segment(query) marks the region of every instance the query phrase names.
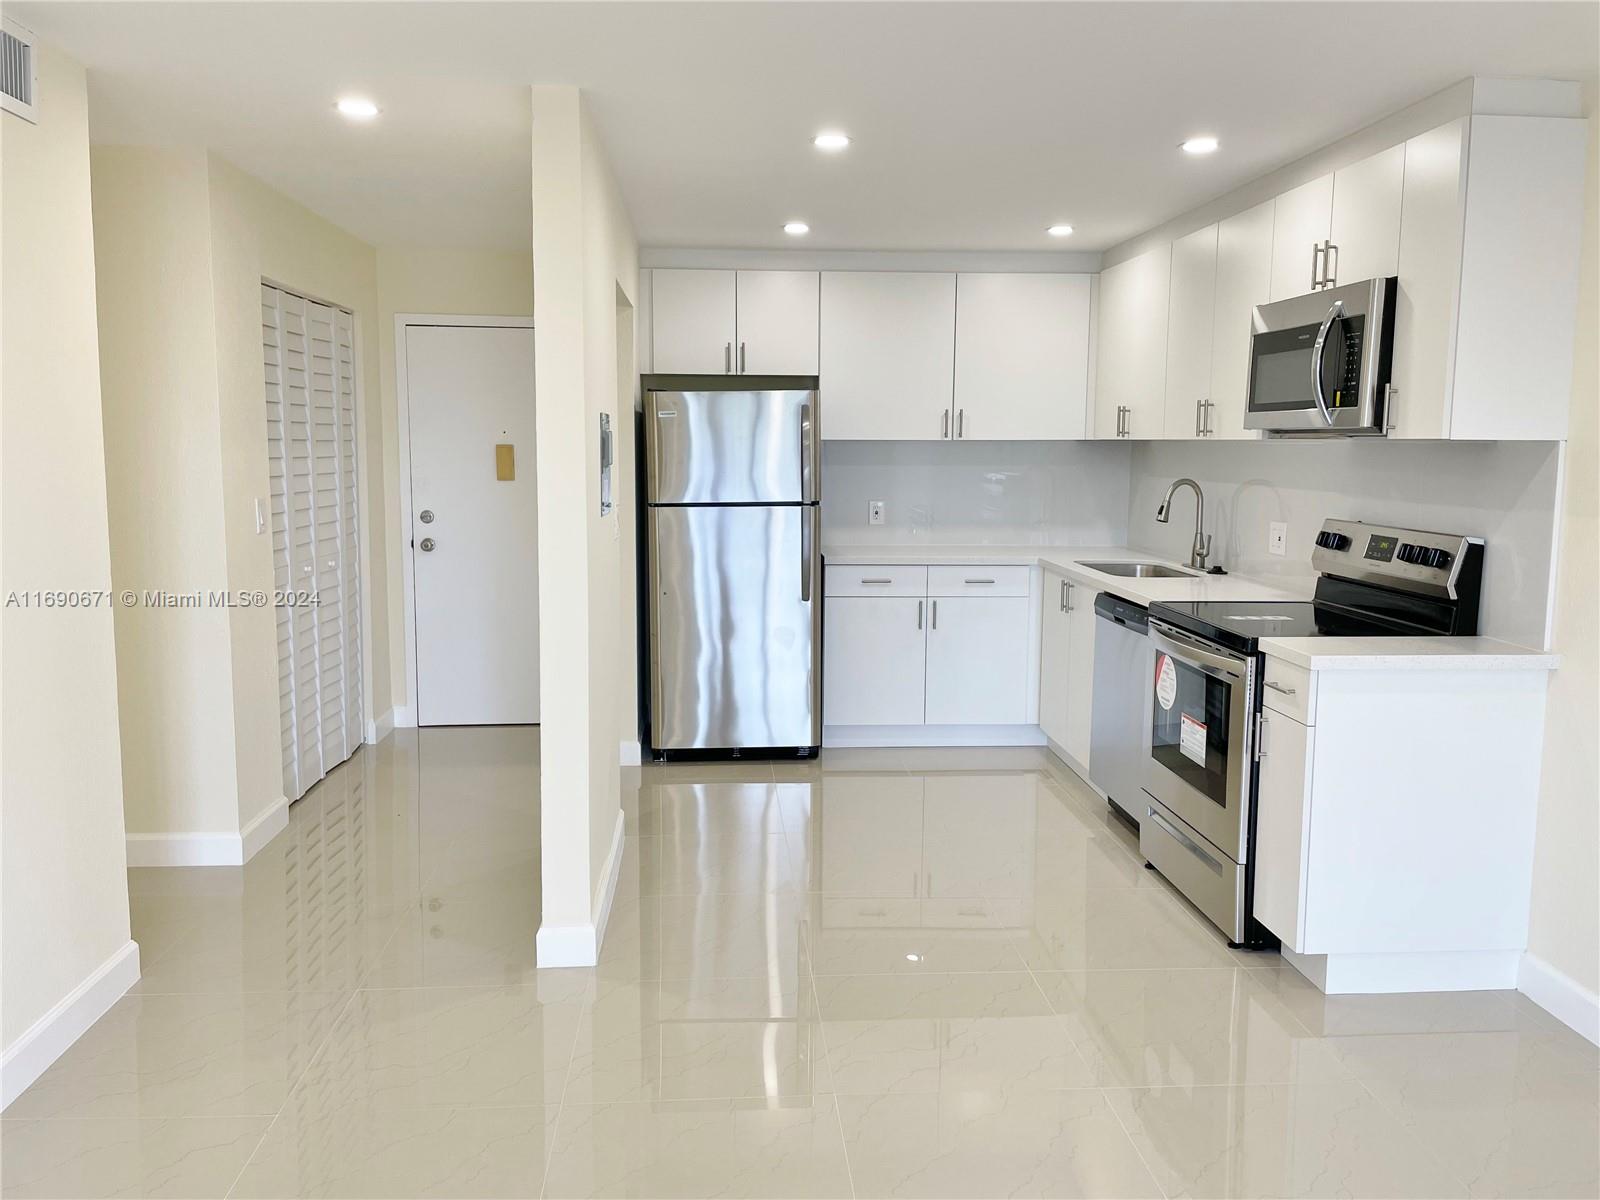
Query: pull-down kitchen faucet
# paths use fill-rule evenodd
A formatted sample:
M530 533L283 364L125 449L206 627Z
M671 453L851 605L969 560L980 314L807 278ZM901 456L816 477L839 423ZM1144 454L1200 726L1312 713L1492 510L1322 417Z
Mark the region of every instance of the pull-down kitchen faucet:
M1185 477L1177 480L1170 486L1156 513L1156 519L1160 524L1169 522L1171 502L1178 489L1186 485L1193 490L1197 504L1195 534L1188 566L1205 571L1211 547L1211 536L1203 533L1204 500L1200 486L1192 479Z

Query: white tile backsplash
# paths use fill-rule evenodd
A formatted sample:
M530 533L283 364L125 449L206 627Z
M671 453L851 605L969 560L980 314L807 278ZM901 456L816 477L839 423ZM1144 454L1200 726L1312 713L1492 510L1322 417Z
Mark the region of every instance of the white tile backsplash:
M1111 443L1077 442L831 442L823 446L823 517L826 540L834 543L925 544L1122 545L1128 535L1130 446ZM873 499L887 503L884 524L868 525L868 508Z
M1310 561L1313 538L1327 516L1482 537L1486 542L1484 590L1480 634L1543 648L1550 606L1553 545L1560 475L1559 442L1390 442L1381 440L1347 439L1318 441L1140 443L1133 448L1127 543L1178 560L1186 559L1194 529L1193 497L1185 488L1174 501L1170 523L1162 526L1153 517L1166 489L1176 477L1193 477L1205 490L1207 531L1214 534L1212 562L1233 571L1276 578L1286 587L1310 593L1315 577ZM1288 524L1287 555L1275 557L1268 550L1269 524L1277 520Z

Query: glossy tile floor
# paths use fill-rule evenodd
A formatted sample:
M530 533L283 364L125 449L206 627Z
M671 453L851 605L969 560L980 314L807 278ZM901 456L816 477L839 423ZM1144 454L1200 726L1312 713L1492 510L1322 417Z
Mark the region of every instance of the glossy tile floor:
M1235 953L1137 858L1135 840L1077 778L1038 751L829 753L821 764L646 768L626 780L626 859L601 966L594 970L535 971L538 895L537 730L452 729L398 735L363 751L293 808L289 829L244 869L136 870L129 877L144 980L4 1114L0 1129L4 1196L722 1196L1596 1196L1600 1066L1596 1050L1515 993L1324 998L1275 957Z

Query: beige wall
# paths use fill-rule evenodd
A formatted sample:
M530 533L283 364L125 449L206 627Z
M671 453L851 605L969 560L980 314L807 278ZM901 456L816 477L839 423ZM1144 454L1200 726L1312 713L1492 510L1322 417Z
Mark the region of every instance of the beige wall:
M382 449L386 490L384 504L386 545L397 548L389 559L385 593L389 622L388 656L392 667L392 706L415 722L405 665L403 584L405 519L401 510L400 441L407 433L400 428L396 389L395 314L422 313L462 316L531 316L533 301L532 253L380 247L377 254L378 326L378 357L384 442Z
M210 593L227 588L223 509L217 502L223 487L214 313L209 304L212 272L207 161L203 152L98 145L91 151L96 268L113 582L118 590ZM142 604L115 610L126 826L130 833L189 831L237 833L240 827L228 610L221 608L158 608Z
M539 494L542 758L543 925L540 935L541 955L557 943L570 949L593 924L619 810L618 731L634 697L623 693L620 592L633 554L616 511L602 518L598 506L598 414L609 411L615 428L627 414L619 413L619 380L631 387L634 355L631 325L638 293L637 244L606 157L577 89L563 86L533 87L533 234Z
M1600 738L1600 515L1600 351L1600 138L1600 121L1591 105L1585 229L1561 545L1557 586L1554 648L1561 656L1561 667L1552 677L1547 719L1530 934L1529 953L1594 995L1600 991Z
M96 316L86 89L83 68L41 44L38 56L40 124L0 114L0 591L40 589L108 589L112 588ZM23 1033L129 942L113 619L109 606L73 609L2 609L0 628L0 830L4 877L0 885L0 1037L9 1053Z
M101 234L98 262L105 291L98 318L107 355L104 376L106 418L115 439L109 461L114 571L118 587L272 592L271 534L255 532L255 506L269 497L259 288L263 278L355 311L362 406L358 422L363 480L363 618L368 628L364 686L383 711L390 689L383 421L378 383L376 252L369 246L205 151L105 146L94 148L94 210ZM118 612L120 690L130 718L123 731L129 829L143 834L238 833L283 798L275 613L268 607Z

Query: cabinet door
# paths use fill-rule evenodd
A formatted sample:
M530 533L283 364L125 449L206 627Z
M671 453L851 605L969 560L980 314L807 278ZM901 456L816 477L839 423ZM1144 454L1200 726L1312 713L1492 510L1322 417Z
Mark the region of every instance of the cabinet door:
M1068 695L1064 747L1079 764L1088 764L1090 756L1093 695L1093 663L1096 620L1094 609L1095 592L1089 588L1069 581L1068 598Z
M1068 740L1069 668L1069 615L1067 605L1068 580L1048 573L1044 577L1044 591L1042 609L1039 721L1041 729L1052 742L1064 748Z
M1218 243L1218 225L1211 225L1173 242L1166 355L1164 437L1190 440L1203 435L1206 414L1201 405L1209 398Z
M825 402L823 438L837 440L939 440L950 435L954 369L956 275L950 273L824 272L821 277L820 374Z
M863 725L921 725L924 720L925 647L927 600L907 597L830 597L826 602L824 650L824 724L836 726Z
M967 439L1006 440L1062 440L1083 438L1086 425L1091 284L1089 275L1027 274L962 274L957 277L955 375L956 436Z
M1098 438L1129 437L1148 438L1160 435L1164 417L1166 347L1172 247L1168 243L1106 269L1100 277L1094 436Z
M1297 951L1303 946L1305 867L1310 814L1311 762L1310 752L1314 730L1277 711L1263 710L1257 818L1254 915L1289 948Z
M930 599L927 645L925 720L930 725L1022 724L1027 717L1028 598L947 598Z
M1311 181L1276 197L1274 204L1274 228L1271 279L1269 299L1274 301L1301 295L1313 290L1321 271L1320 254L1313 263L1313 252L1330 238L1334 177L1330 174Z
M922 865L922 826L923 778L882 774L828 774L821 779L817 814L814 819L817 841L816 877L821 891L843 897L914 898L920 893Z
M1406 147L1402 143L1337 171L1334 176L1333 201L1330 238L1334 246L1328 270L1337 285L1397 274Z
M652 334L653 368L656 373L726 374L734 370L735 316L735 272L719 270L677 269L655 269L652 273Z
M1272 266L1274 202L1270 200L1219 222L1218 229L1209 398L1212 406L1206 416L1207 437L1219 439L1258 439L1260 434L1244 427L1253 308L1268 301Z
M735 367L740 373L770 375L816 375L818 370L820 277L817 271L738 271L736 283L737 340Z
M1387 415L1395 438L1440 439L1449 434L1448 390L1454 356L1457 294L1461 271L1464 206L1463 159L1466 147L1467 119L1462 118L1408 140L1405 151L1395 318L1391 408Z

